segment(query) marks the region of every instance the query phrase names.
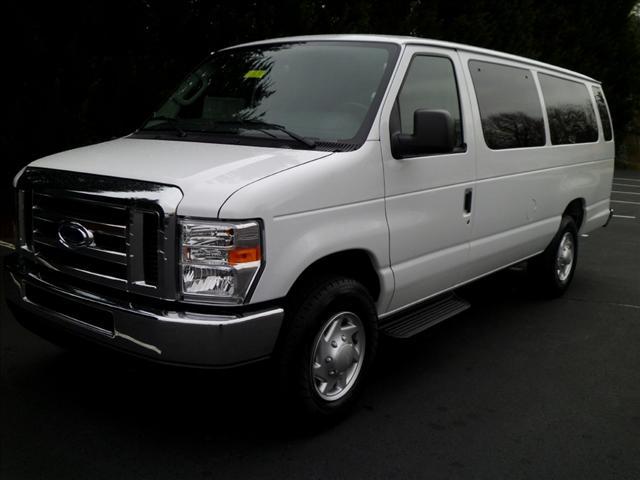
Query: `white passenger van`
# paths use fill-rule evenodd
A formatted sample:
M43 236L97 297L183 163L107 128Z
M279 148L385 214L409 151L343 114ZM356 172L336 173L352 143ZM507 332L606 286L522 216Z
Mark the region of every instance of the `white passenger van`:
M191 366L228 367L271 357L270 367L287 399L304 411L322 417L340 414L354 402L375 357L378 334L407 338L467 308L468 304L452 293L457 287L526 259L543 292L558 296L567 289L576 268L579 236L608 223L614 158L612 126L602 87L593 78L533 60L468 46L408 37L340 35L275 39L237 46L212 53L139 130L124 138L60 153L35 161L16 177L19 229L17 252L8 264L8 301L18 321L49 339L78 338L158 361Z

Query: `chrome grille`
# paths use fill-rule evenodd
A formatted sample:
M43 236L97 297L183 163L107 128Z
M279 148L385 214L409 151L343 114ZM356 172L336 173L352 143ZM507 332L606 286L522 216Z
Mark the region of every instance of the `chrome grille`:
M19 192L21 252L42 267L89 282L122 290L169 299L176 298L177 293L175 275L175 233L176 227L175 210L182 196L180 190L175 187L143 182L43 169L28 169L21 178L18 186ZM84 235L79 243L64 241L69 228Z
M127 266L128 262L127 243L129 216L128 208L123 205L113 205L108 203L88 201L80 198L67 198L33 191L32 198L33 251L44 260L60 267L70 269L81 276L98 275L111 282L127 282ZM79 248L69 248L59 239L59 228L66 222L75 222L93 233L93 240L90 245Z

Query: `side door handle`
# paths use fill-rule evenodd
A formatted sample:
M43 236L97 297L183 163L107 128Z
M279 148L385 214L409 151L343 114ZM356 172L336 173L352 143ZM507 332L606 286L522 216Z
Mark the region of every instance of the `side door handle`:
M467 188L466 190L465 188L464 199L464 203L463 208L465 217L470 215L472 210L473 190L472 188Z

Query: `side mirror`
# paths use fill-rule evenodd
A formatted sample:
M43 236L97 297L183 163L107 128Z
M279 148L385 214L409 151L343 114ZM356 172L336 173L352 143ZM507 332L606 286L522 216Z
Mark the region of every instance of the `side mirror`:
M449 112L445 110L435 110L419 109L414 111L414 133L411 135L398 132L392 135L391 140L392 152L396 158L415 155L426 154L448 153L453 151L455 147L455 133L454 122Z

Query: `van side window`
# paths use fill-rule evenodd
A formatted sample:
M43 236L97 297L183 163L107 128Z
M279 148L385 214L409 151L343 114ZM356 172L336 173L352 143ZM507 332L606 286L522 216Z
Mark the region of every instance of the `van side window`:
M612 132L612 128L610 119L607 107L605 98L601 88L593 86L593 91L595 99L603 129L604 137L604 141L610 141L613 137Z
M571 144L593 142L598 141L598 129L590 96L586 86L579 82L568 80L545 74L539 74L539 79L546 107L550 130L552 144Z
M417 55L412 60L397 99L391 121L392 131L400 131L407 134L413 134L414 111L418 109L445 110L449 112L454 122L456 137L456 146L461 147L463 142L460 107L457 84L453 64L449 58L439 56Z
M480 111L482 128L486 144L490 149L503 149L542 146L546 142L541 104L532 74L529 70L486 62L473 60L468 63Z

